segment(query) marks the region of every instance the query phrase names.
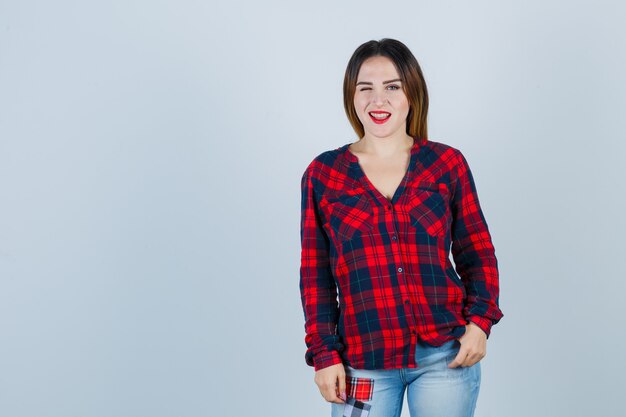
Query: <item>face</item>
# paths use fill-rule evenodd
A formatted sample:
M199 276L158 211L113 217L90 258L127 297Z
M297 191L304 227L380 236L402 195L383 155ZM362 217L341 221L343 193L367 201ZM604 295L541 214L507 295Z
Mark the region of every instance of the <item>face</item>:
M374 56L364 61L359 70L354 98L354 105L359 119L363 125L366 135L382 138L400 135L406 135L406 121L409 110L409 102L403 90L400 77L393 63L389 58L381 56Z

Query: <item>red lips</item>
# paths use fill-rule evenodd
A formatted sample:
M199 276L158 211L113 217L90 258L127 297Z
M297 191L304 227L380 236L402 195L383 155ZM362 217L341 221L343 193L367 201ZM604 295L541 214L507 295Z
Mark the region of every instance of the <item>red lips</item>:
M382 124L386 122L390 117L391 113L384 111L372 111L368 113L373 122L377 124ZM381 117L384 116L386 117Z

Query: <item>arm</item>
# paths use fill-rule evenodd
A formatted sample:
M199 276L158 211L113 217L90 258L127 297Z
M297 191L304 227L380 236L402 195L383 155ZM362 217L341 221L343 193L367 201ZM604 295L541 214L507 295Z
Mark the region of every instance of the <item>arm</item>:
M343 345L335 331L339 312L338 307L336 285L331 271L329 257L329 240L321 224L313 185L315 180L311 178L308 168L301 178L301 252L300 283L301 299L305 321L305 341L307 348L305 359L307 364L314 367L316 371L342 362L338 350L343 350Z
M493 324L497 323L504 315L499 308L499 274L495 251L488 228L479 203L477 192L473 177L465 157L459 152L457 156L456 181L453 192L452 201L452 252L456 270L464 283L467 291L467 298L465 307L463 312L466 318L480 327L485 333L488 339Z

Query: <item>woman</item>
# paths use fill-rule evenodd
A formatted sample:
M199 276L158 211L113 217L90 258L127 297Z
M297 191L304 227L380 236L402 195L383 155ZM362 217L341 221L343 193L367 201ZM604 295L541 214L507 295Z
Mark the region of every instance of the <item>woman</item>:
M305 319L306 364L315 367L315 381L324 399L332 403L332 416L400 417L405 389L411 417L473 416L480 385L480 360L486 355L486 342L492 326L503 316L498 304L499 290L497 261L490 234L478 200L477 191L467 161L457 148L427 139L428 94L420 65L406 46L395 39L366 42L357 48L347 65L343 86L345 111L360 140L320 154L306 168L301 180L302 194L300 291ZM450 246L455 266L450 262Z

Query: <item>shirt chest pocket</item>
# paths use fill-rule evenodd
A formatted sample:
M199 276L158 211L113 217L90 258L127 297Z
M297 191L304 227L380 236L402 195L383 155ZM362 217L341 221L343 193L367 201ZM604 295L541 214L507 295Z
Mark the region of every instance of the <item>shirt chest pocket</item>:
M406 208L410 216L411 226L420 231L425 232L434 237L444 236L448 229L448 224L450 220L450 212L449 203L450 193L446 184L426 181L421 181L411 187Z
M369 233L374 227L373 219L374 219L372 207L366 195L362 193L360 194L344 194L331 196L326 199L326 204L329 215L329 224L334 233L341 242Z

